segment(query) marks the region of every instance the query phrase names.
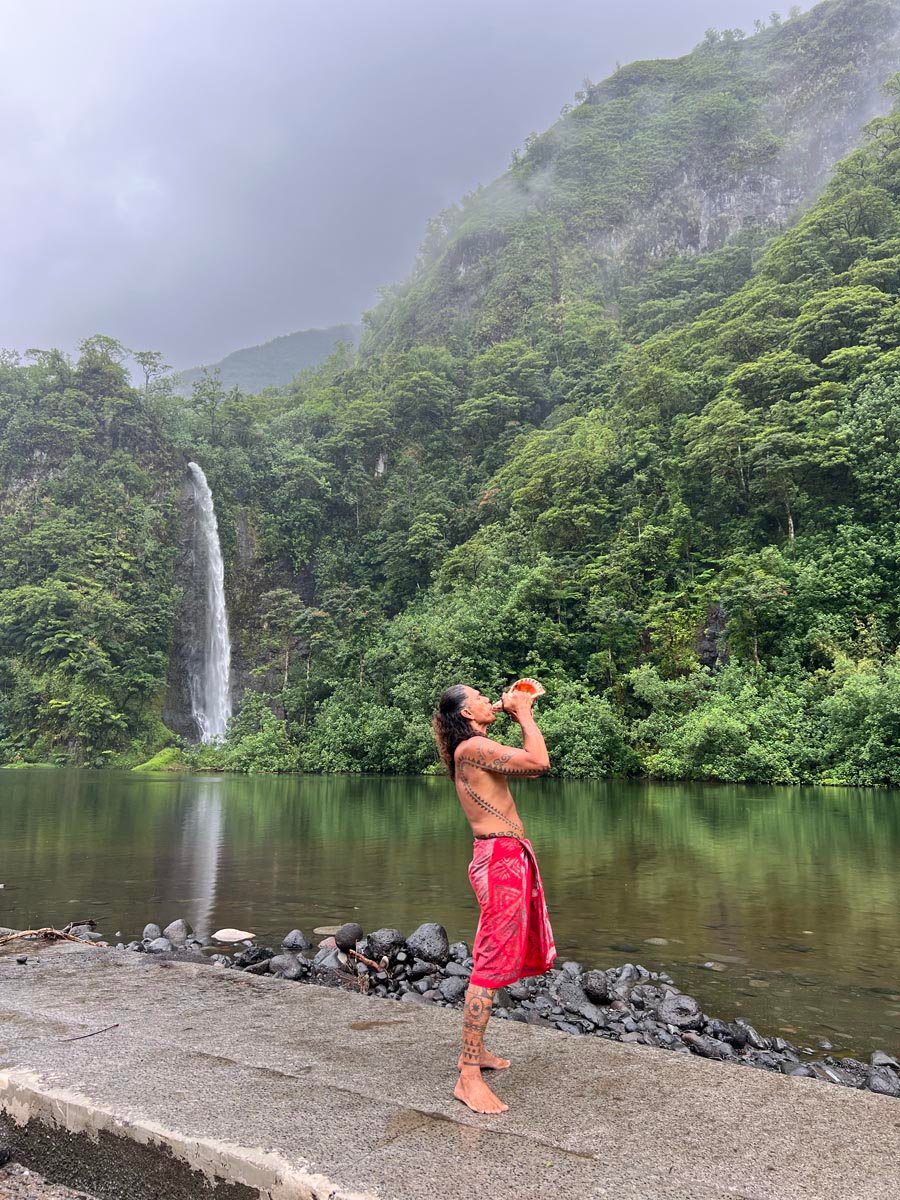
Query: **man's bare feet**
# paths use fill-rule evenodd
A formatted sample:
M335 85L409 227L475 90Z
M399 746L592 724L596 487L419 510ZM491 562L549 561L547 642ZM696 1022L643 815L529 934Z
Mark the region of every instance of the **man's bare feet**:
M510 1060L497 1057L482 1048L479 1065L480 1069L502 1070L510 1067ZM463 1065L463 1057L461 1054L458 1059L457 1066L458 1070L461 1070Z
M482 1078L480 1068L467 1066L461 1069L459 1079L454 1089L454 1096L475 1112L486 1114L499 1114L508 1110L508 1106L500 1100Z

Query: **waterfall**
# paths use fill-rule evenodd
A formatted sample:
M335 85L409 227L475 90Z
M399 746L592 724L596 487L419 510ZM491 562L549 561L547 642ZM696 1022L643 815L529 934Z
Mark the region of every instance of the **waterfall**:
M212 496L205 474L197 463L191 461L188 466L192 481L195 518L193 528L193 551L195 571L204 575L205 606L202 643L190 676L190 693L192 714L200 733L200 740L205 743L216 741L224 737L231 712L230 675L231 649L224 589L224 569Z

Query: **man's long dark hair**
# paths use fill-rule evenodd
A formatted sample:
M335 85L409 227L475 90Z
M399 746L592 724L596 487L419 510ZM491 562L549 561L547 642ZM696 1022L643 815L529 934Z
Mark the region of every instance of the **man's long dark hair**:
M441 695L437 709L431 721L440 756L447 770L451 780L455 779L455 750L463 741L477 735L468 718L462 715L461 710L467 704L467 695L465 685L457 684L446 689Z

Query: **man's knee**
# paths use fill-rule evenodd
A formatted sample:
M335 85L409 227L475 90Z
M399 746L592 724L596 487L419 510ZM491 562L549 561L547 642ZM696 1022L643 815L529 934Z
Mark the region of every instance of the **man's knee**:
M466 991L465 1002L468 1004L470 1000L480 1000L489 1004L492 1002L496 989L470 984Z

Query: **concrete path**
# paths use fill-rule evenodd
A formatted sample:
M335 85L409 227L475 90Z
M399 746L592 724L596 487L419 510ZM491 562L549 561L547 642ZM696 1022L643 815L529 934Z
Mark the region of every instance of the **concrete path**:
M513 1069L496 1077L496 1089L512 1108L500 1118L478 1117L452 1098L460 1014L214 968L171 963L127 952L76 949L42 954L36 964L0 958L0 1131L26 1165L110 1200L179 1200L192 1197L346 1200L351 1197L528 1200L546 1197L676 1200L893 1200L900 1195L900 1100L655 1050L498 1021L490 1029L490 1048L514 1059ZM64 1040L114 1024L118 1027L80 1040Z

